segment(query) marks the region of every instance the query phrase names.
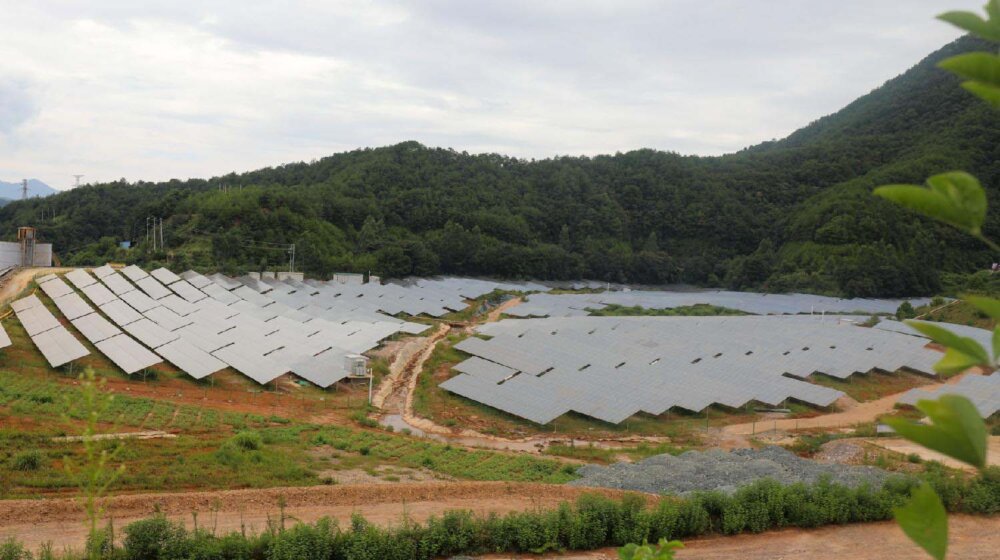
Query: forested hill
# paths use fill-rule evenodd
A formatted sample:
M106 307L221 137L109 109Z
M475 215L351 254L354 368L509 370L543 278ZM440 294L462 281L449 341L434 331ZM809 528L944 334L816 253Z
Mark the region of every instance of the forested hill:
M0 230L11 236L19 225L34 224L67 263L94 264L110 260L233 272L279 267L288 260L277 244L295 243L299 269L319 278L336 271L370 271L388 276L454 274L561 279L587 278L640 283L684 283L777 291L794 290L854 295L916 295L936 292L941 271L966 272L984 268L998 258L958 234L871 197L871 188L885 182L921 182L930 174L962 167L978 175L995 201L1000 180L1000 128L997 114L958 87L956 80L933 64L956 52L989 48L967 37L943 48L900 76L833 115L822 118L787 137L722 157L695 157L644 149L614 155L525 161L494 154L477 155L426 147L414 142L338 154L310 163L298 163L204 180L128 184L124 182L87 186L46 198L12 203L0 210ZM164 216L167 250L154 252L145 247L146 216ZM131 239L139 248L126 252L115 248L118 240ZM992 212L987 229L995 233L1000 212Z

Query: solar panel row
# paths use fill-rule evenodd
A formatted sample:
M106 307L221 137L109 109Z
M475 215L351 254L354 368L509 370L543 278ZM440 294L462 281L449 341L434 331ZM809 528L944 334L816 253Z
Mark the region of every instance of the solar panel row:
M893 370L905 367L929 373L940 354L924 347L926 340L856 326L838 319L804 316L746 317L581 317L502 321L483 326L480 331L492 339L468 338L455 347L476 357L455 366L461 374L440 385L449 391L543 424L571 410L616 424L638 412L661 414L673 406L697 412L714 403L738 408L753 401L777 405L790 398L827 407L843 394L800 380L818 372L842 378L872 369Z

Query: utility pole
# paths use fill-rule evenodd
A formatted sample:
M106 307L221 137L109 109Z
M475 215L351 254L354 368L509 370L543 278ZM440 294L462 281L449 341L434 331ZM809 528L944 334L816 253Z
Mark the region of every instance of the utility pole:
M161 252L164 248L164 240L163 221L162 217L159 218L160 222L160 242L159 244Z
M289 272L294 272L295 256L295 244L293 243L289 245Z

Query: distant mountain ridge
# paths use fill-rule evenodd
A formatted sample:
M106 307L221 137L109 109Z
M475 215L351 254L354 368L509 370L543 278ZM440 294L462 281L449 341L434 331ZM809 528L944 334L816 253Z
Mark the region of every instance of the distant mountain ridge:
M28 179L28 198L39 197L45 197L60 192L40 180L34 179ZM0 199L17 200L21 198L21 194L22 185L20 181L14 182L10 182L0 181Z

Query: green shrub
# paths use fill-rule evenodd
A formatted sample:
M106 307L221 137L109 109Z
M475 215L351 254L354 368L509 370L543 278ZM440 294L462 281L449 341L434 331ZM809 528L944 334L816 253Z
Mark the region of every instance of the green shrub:
M294 526L289 530L278 532L270 543L267 552L267 560L326 560L332 557L338 532L336 523L325 517L317 521L314 525L301 523Z
M234 435L229 441L239 449L246 451L255 451L261 449L264 444L263 438L259 433L251 431L243 431Z
M31 471L35 471L41 468L43 463L43 456L41 452L37 450L30 450L17 453L12 459L11 464L11 468L16 471L20 471L24 472Z
M32 556L28 550L23 545L16 541L14 537L10 537L0 545L0 560L32 560Z
M168 520L163 516L156 516L149 519L133 522L124 528L125 537L123 541L124 557L128 560L165 560L186 557L191 541L182 525Z

